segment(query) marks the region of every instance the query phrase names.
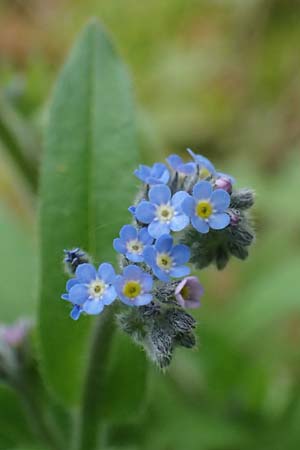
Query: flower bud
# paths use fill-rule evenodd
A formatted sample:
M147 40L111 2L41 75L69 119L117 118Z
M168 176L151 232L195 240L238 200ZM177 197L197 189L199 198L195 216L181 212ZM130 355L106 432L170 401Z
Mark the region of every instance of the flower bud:
M217 178L217 179L215 182L215 187L218 189L222 189L229 193L233 192L232 191L232 184L229 178L223 177L219 177L221 178Z

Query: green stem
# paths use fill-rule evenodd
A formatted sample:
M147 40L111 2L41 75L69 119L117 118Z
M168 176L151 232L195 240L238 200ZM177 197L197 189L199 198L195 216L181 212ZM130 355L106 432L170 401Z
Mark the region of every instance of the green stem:
M115 306L113 305L108 308L100 315L96 324L92 341L89 361L84 388L81 410L79 416L79 422L74 444L76 450L94 450L98 448L99 438L98 434L102 424L103 418L103 401L105 393L107 365L110 350L115 329L114 314L115 316Z

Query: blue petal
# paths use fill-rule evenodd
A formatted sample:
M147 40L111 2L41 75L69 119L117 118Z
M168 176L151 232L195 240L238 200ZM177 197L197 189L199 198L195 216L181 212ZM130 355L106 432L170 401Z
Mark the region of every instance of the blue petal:
M142 276L141 281L143 289L144 292L148 292L151 291L153 284L153 279L151 275L147 273L143 273Z
M123 241L127 242L128 241L133 240L137 238L137 229L132 225L125 225L121 228L120 233L120 237Z
M199 232L204 234L209 232L209 225L202 219L196 216L192 216L191 220L193 227L199 231Z
M182 158L179 156L175 154L171 155L167 158L167 161L172 168L176 171L178 168L178 166L182 164Z
M98 270L98 274L100 279L101 279L106 283L110 283L110 284L114 282L116 276L115 271L112 265L108 263L103 263L99 266Z
M126 281L125 277L120 275L118 275L115 280L114 282L114 286L117 292L118 296L122 295L123 288Z
M70 301L69 296L68 294L62 294L61 297L63 300Z
M169 187L165 185L156 185L151 188L149 192L149 198L151 202L157 205L163 204L167 204L169 201L171 197L171 192Z
M83 307L83 311L87 313L87 314L94 315L99 314L103 311L104 307L104 305L102 301L100 300L88 300L84 303Z
M95 268L92 264L84 263L78 266L76 270L76 277L78 278L80 282L84 283L88 283L92 280L96 278L96 275L97 273Z
M179 172L184 174L187 175L191 175L195 173L197 168L196 169L196 164L192 162L188 163L186 163L179 166L178 169Z
M107 288L106 288L105 292L102 298L103 304L105 305L109 305L116 299L117 295L116 289L112 286L111 286Z
M216 170L214 166L209 159L208 159L201 155L196 155L196 162L200 168L200 169L204 167L205 168L213 175L216 175Z
M150 175L150 171L151 171L150 167L144 165L140 165L139 168L134 171L134 175L142 181L146 182L146 178Z
M195 213L195 201L193 197L189 196L183 201L181 209L188 216L190 217L194 215Z
M147 201L142 201L136 208L135 215L138 220L143 223L148 224L154 219L156 209L154 205Z
M160 253L169 253L172 248L173 243L173 239L170 235L166 234L168 235L163 235L159 238L155 244L155 246L156 250Z
M80 283L79 280L76 279L76 278L72 278L68 280L66 284L66 290L68 291L75 285Z
M133 307L137 305L135 305L135 301L134 299L130 299L123 295L123 293L120 293L119 295L119 299L120 299L122 303L127 304L125 305Z
M171 201L172 206L174 207L176 211L181 211L181 206L183 202L189 195L187 192L183 191L178 191L180 192L175 193Z
M195 159L197 155L189 148L186 149L190 156L195 160Z
M149 235L148 230L146 227L142 227L144 228L141 228L138 234L138 239L145 245L151 245L153 242L153 238Z
M113 241L113 248L118 252L123 254L125 253L127 249L125 243L119 238L115 238Z
M155 247L149 246L144 249L144 259L145 263L152 267L156 264L155 260L156 256L156 252L154 248Z
M178 278L186 276L190 274L190 268L187 266L179 266L171 269L170 272L171 277Z
M153 271L156 277L160 280L166 282L170 281L170 275L166 272L162 270L156 265L155 264L152 268Z
M149 304L152 300L152 295L150 294L141 294L143 295L139 295L134 301L135 306L141 306Z
M230 216L226 213L216 213L212 215L211 215L209 219L209 223L210 227L217 230L222 229L229 225L230 221Z
M151 176L157 179L162 183L164 184L168 182L170 175L168 170L165 164L161 163L155 163L151 171Z
M128 209L129 212L133 215L135 215L136 210L136 206L135 205L131 205Z
M195 154L191 149L187 149L187 150L194 160L198 165L200 168L203 167L207 169L212 175L214 175L216 174L216 170L214 166L209 159L201 155Z
M141 278L143 273L141 269L138 266L134 265L129 265L124 269L123 273L126 279L129 280L135 280L139 281Z
M171 255L174 259L175 262L177 266L184 264L188 262L190 258L190 249L188 246L181 244L173 247L171 254Z
M184 229L189 223L190 220L188 216L184 214L179 214L175 216L174 216L171 221L170 224L170 229L173 231L180 231Z
M81 284L77 284L70 289L69 294L69 298L72 303L80 305L88 298L88 291L85 285Z
M230 196L225 190L221 189L216 189L212 194L211 198L211 202L216 210L221 212L228 208L230 204L231 198L230 200Z
M76 305L75 305L70 314L70 317L74 320L78 320L80 316L82 311L81 308Z
M170 224L165 223L157 221L152 221L148 228L148 230L149 234L154 238L156 239L163 235L164 234L169 234L170 232Z
M210 198L212 194L212 188L211 184L207 181L200 181L194 186L193 191L193 195L197 200L206 199L210 199Z
M143 262L144 258L142 254L140 255L139 255L135 253L131 253L127 252L125 255L128 260L135 263L139 262Z

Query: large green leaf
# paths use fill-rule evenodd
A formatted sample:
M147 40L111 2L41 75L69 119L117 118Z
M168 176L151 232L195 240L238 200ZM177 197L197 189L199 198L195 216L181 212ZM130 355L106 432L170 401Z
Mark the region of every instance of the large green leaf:
M0 450L9 448L24 442L29 442L33 440L33 437L28 427L27 421L22 409L22 406L15 392L10 388L4 385L0 384Z
M41 258L40 291L40 346L42 366L46 380L59 397L67 403L77 404L81 393L82 378L87 360L87 344L93 319L84 317L77 323L69 319L69 306L59 298L66 284L61 262L63 248L79 246L91 253L97 262L112 260L112 239L116 236L121 225L129 219L127 209L133 194L132 170L137 161L137 154L131 86L125 69L106 34L98 24L93 22L87 26L73 49L56 85L51 106L42 166L40 222Z
M103 414L106 421L120 423L135 422L141 419L141 405L146 403L148 395L146 387L146 377L147 365L145 352L134 344L127 335L120 333L116 333L112 349L113 354L108 372L106 393L106 397L104 401L104 409ZM120 376L121 378L121 387L120 384Z

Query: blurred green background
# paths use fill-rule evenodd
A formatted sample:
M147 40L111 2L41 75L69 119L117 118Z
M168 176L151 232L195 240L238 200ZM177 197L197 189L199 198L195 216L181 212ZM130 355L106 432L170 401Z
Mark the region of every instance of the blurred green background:
M35 293L37 254L36 223L38 165L49 96L55 78L76 34L91 16L97 16L110 31L133 77L137 100L140 135L141 161L150 163L163 159L169 153L182 153L188 146L210 158L218 168L235 176L239 186L255 187L257 196L254 218L258 235L247 262L233 260L222 273L213 267L199 274L206 290L201 309L196 313L198 321L199 347L195 352L178 351L171 369L164 376L152 367L147 408L141 424L112 431L111 441L130 449L187 450L291 450L300 448L300 299L297 284L300 273L300 64L299 53L300 31L300 1L293 0L153 0L149 2L134 0L0 0L0 243L1 247L0 322L9 322L21 315L34 316L36 308ZM17 407L10 412L17 415Z

